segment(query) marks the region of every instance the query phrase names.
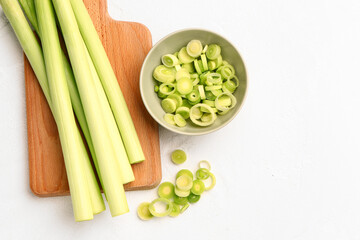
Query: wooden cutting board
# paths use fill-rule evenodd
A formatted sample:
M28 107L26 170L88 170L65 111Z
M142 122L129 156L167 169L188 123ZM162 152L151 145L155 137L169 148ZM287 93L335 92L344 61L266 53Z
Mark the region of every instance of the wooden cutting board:
M152 44L151 34L145 26L139 23L118 21L112 20L108 14L106 0L84 0L110 60L130 111L146 158L144 162L132 165L136 180L124 186L126 190L149 189L158 185L161 180L161 167L159 141L158 125L147 112L142 102L139 89L139 75L142 63ZM56 125L44 96L29 63L25 56L25 78L26 98L28 141L30 187L34 194L42 197L64 195L69 194L69 190L61 148Z

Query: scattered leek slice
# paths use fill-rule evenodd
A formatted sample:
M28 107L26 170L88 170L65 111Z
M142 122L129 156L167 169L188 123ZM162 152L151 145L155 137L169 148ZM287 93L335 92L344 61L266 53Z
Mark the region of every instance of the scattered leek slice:
M148 208L151 214L156 217L164 217L170 214L172 210L172 203L169 199L165 198L160 198L156 199L149 204ZM161 204L161 206L157 206L160 204Z
M205 191L205 187L204 183L200 180L197 179L193 181L193 185L191 189L191 193L195 194L196 195L200 195Z
M193 179L187 175L180 175L176 180L176 185L175 183L177 189L184 191L188 191L192 188L193 184ZM179 196L180 195L176 194L177 195ZM176 193L176 191L174 192Z
M181 208L180 213L182 213L186 210L187 210L190 205L191 204L187 203Z
M199 168L196 172L196 178L200 180L204 180L208 178L209 178L210 174L209 170L205 168Z
M213 173L210 172L209 175L210 177L207 179L211 179L211 184L207 186L206 182L205 184L205 191L211 190L216 184L216 179Z
M210 171L211 170L211 166L209 162L206 160L201 160L198 165L200 169L201 168L204 168L209 170Z
M189 203L195 203L199 201L201 196L202 195L196 195L192 193L190 193L190 194L187 198Z
M201 42L198 40L191 40L187 45L186 50L189 56L195 58L199 57L203 49L202 46Z
M173 151L171 155L171 159L173 163L177 164L181 164L185 162L187 158L186 154L183 150L177 149L178 150Z
M190 195L191 191L189 190L182 190L176 187L175 186L175 190L174 191L176 196L180 197L184 197L185 198Z
M178 60L176 56L171 54L167 54L162 56L162 61L163 65L165 65L167 67L173 67L178 64Z
M158 194L160 198L165 198L169 199L173 198L175 194L174 191L175 187L174 186L171 182L164 182L159 186L158 190Z
M172 204L173 207L172 210L169 215L169 216L173 217L177 217L180 213L180 206L174 202Z
M179 171L176 175L176 179L183 175L187 175L188 176L192 179L193 179L193 174L190 170L186 169L183 169Z
M153 218L154 217L149 210L149 207L150 203L146 202L144 202L140 204L137 209L137 214L139 218L146 221L147 220L149 220Z
M179 205L185 205L188 201L187 197L180 197L176 195L174 197L174 202Z

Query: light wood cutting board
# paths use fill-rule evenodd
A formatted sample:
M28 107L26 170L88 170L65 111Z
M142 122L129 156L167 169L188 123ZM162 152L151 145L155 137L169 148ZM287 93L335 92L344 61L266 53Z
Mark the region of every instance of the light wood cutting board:
M161 167L159 141L158 125L147 112L142 102L139 90L139 75L142 63L152 44L151 35L148 29L142 24L131 22L115 21L108 15L106 0L83 0L88 10L104 46L114 70L131 114L146 158L144 162L132 165L136 180L124 186L126 190L149 189L158 185L161 180ZM29 63L25 56L25 76L28 140L29 166L30 187L34 194L43 197L65 195L69 194L69 190L61 148L56 125L44 96Z

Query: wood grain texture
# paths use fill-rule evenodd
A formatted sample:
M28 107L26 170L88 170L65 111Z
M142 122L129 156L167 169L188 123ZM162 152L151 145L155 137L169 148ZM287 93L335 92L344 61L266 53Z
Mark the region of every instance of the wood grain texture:
M151 35L148 29L142 24L132 22L114 21L108 14L106 0L83 0L88 10L104 46L114 70L128 106L146 158L144 162L132 165L136 180L131 183L125 185L125 190L149 189L158 185L161 180L161 168L158 125L147 112L142 102L139 89L139 75L142 63L152 44ZM48 105L29 63L25 56L25 81L28 135L29 169L30 187L34 194L41 197L65 195L69 194L69 190L63 158L57 128Z

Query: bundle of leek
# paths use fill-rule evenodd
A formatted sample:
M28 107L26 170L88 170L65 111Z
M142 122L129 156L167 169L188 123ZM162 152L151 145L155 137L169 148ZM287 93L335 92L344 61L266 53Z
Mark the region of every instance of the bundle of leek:
M0 4L12 27L35 73L52 112L58 128L69 184L75 220L80 221L92 219L94 214L102 212L105 208L98 184L84 143L75 122L74 111L84 135L92 156L93 161L113 217L128 212L128 207L124 191L123 184L134 181L134 176L130 163L143 162L144 156L134 126L114 73L94 27L82 0L18 0L0 0ZM61 49L56 23L59 22L69 57L70 64ZM37 40L21 9L19 2L40 40L41 45Z

